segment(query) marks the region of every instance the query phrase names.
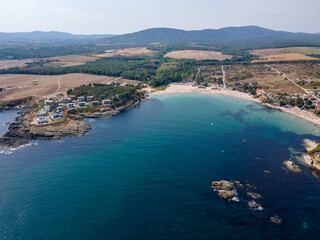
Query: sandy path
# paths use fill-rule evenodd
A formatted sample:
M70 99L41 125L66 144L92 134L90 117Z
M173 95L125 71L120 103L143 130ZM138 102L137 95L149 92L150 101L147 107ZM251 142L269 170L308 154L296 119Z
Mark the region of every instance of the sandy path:
M221 66L223 75L223 81L224 89L226 89L226 80L225 82L226 78L226 73L224 69L224 66Z
M307 94L309 94L308 90L307 90L301 86L299 85L294 81L286 75L278 70L279 69L276 69L268 65L265 65L265 66L270 68L277 73L282 76L286 79L287 79L293 83L294 85L302 90Z

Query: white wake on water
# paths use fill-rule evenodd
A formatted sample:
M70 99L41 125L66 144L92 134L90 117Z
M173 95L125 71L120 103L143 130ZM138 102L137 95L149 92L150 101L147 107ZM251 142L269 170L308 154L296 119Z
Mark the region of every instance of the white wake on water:
M2 154L9 155L14 153L15 151L20 150L27 147L33 146L37 146L39 144L36 142L32 143L25 144L15 148L12 147L3 149L4 150L0 150L0 154Z

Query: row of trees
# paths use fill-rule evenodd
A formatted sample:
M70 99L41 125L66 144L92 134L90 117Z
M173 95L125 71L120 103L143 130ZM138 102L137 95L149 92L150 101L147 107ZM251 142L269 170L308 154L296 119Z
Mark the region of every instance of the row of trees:
M0 59L14 59L37 58L43 58L59 56L67 55L82 54L91 54L95 52L103 52L105 48L100 46L90 45L82 45L77 45L56 46L34 47L20 47L4 48L0 49Z
M309 109L313 109L315 108L311 100L306 98L305 99L301 98L297 98L296 101L293 99L281 99L280 102L280 106L290 105L292 106L296 106L300 108L305 107L303 108Z
M37 65L37 67L29 68L13 68L5 70L1 70L0 73L5 74L24 74L47 75L58 75L72 73L83 73L99 75L103 75L112 76L144 81L148 78L152 78L155 76L157 68L161 65L159 61L148 61L144 59L136 59L136 60L120 58L118 59L113 59L103 58L105 59L100 59L93 62L89 62L83 65L67 67L47 67L42 68Z

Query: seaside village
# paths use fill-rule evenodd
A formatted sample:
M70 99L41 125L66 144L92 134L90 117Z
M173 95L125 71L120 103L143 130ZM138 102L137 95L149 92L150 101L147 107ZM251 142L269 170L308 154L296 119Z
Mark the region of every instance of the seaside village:
M66 110L79 109L83 109L89 107L96 107L103 106L108 107L111 103L110 99L101 100L101 101L97 100L92 96L87 96L86 98L83 96L77 97L73 95L70 95L62 100L57 99L59 98L48 99L46 98L38 100L42 105L31 123L32 124L36 125L49 124L63 121L67 115Z
M280 93L274 94L274 93L265 91L259 84L258 82L254 81L254 77L251 82L245 82L240 78L241 81L231 81L226 77L226 73L224 71L220 71L212 72L207 70L205 66L200 67L196 67L197 72L203 71L204 78L200 80L201 81L190 83L194 86L198 86L198 88L203 88L212 87L213 90L217 90L226 89L232 91L236 91L246 93L250 96L256 98L260 98L263 103L266 103L287 108L291 108L296 107L301 110L311 110L315 112L313 113L319 114L320 106L320 92L315 90L313 91L308 91L308 93L294 93L290 95L286 93ZM312 81L311 77L308 81Z

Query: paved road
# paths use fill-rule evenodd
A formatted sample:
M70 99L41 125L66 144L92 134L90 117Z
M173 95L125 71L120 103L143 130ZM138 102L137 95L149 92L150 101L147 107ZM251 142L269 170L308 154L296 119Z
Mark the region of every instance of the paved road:
M226 84L225 79L226 77L226 73L224 69L224 66L221 66L223 75L223 80L222 78L223 81L224 89L226 89Z

